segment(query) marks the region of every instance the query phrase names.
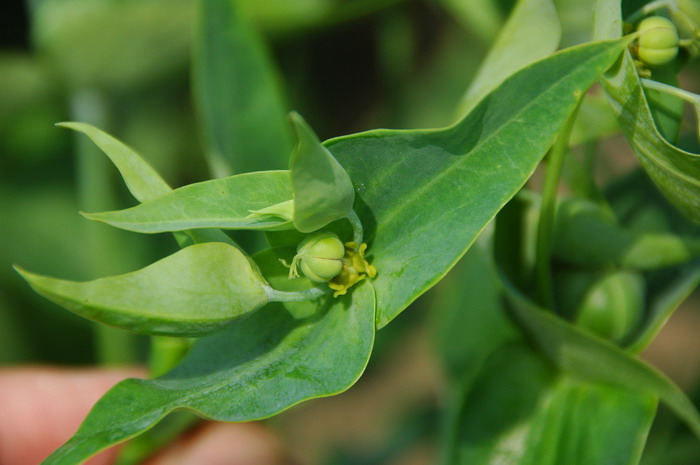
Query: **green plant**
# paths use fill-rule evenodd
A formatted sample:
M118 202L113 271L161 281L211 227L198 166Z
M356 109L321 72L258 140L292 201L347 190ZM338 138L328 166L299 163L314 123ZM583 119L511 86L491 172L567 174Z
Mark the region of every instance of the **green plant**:
M271 417L305 400L338 394L353 385L367 367L376 334L455 267L434 299L439 347L453 393L441 432L444 464L638 463L660 401L700 437L700 414L678 386L638 357L700 280L700 242L696 222L700 219L698 155L679 148L684 100L700 109L700 98L676 86L681 66L694 66L700 17L693 2L596 2L595 27L589 38L557 52L563 28L550 0L521 0L514 6L460 105L461 119L442 129L371 130L323 141L296 112L285 117L272 72L240 1L199 0L194 70L195 93L210 170L217 178L172 189L155 169L131 148L94 126L80 122L59 124L86 136L110 158L139 205L121 210L82 213L86 218L140 234L171 233L181 250L136 271L82 282L53 278L16 268L34 290L71 311L98 322L153 336L154 359L161 360L152 379L129 379L117 385L98 402L74 437L48 458L46 464L77 464L103 449L146 432L170 413L183 408L218 421L245 421ZM597 81L605 91L613 113L645 171L668 200L647 201L650 185L645 177L628 176L604 187L594 181L594 160L610 109L599 104L603 92L588 92ZM653 39L659 28L648 23L678 24L679 38ZM526 183L541 164L545 180L539 192ZM473 11L445 1L466 22L473 21ZM571 153L574 141L590 149L582 162ZM371 13L371 2L357 1L358 12ZM173 346L159 345L160 336L177 337ZM572 194L559 194L562 179ZM642 19L661 13L672 19ZM236 235L229 231L253 231L256 235ZM624 27L640 33L623 36ZM318 22L332 24L333 15Z

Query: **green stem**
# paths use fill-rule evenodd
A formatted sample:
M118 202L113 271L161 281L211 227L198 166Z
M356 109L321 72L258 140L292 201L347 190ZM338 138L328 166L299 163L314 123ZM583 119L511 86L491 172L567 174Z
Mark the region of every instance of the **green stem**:
M298 291L294 292L277 290L270 287L265 289L270 302L292 302L314 300L324 295L328 294L332 289L328 288L315 287L304 291Z
M631 23L635 23L644 17L653 12L660 9L665 8L674 9L678 9L678 7L675 0L656 0L645 5L636 11L627 18L625 22Z
M554 225L558 187L566 154L568 150L569 139L582 99L580 99L576 107L560 132L549 154L542 195L536 242L535 269L536 286L538 299L541 304L551 311L555 311L555 303L552 280L551 260Z
M351 210L346 216L346 218L350 223L353 229L353 241L357 244L358 248L363 242L363 227L361 221L355 211Z
M108 160L92 143L82 136L75 136L77 159L77 176L78 200L81 211L97 211L114 208L115 203L111 180L111 168ZM114 237L114 232L96 223L86 222L84 226L83 248L88 259L87 266L89 275L103 275L113 273L113 268L122 268L129 259L118 252L119 248ZM139 360L135 348L135 336L131 333L103 325L97 323L94 327L97 350L97 360L104 365L131 364ZM108 126L108 114L106 98L98 91L93 88L74 92L71 98L71 112L74 120L88 122L103 127Z
M644 88L665 93L676 97L692 104L697 112L700 105L700 95L690 92L680 88L650 79L642 78L641 82Z

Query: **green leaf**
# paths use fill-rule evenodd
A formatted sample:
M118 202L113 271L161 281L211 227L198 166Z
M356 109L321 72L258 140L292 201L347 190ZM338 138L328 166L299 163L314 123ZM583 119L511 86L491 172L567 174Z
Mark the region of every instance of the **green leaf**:
M467 349L467 353L451 357L453 371L459 375L456 395L447 411L449 428L442 463L472 465L505 463L523 465L598 463L633 464L639 456L654 415L657 399L655 395L579 380L556 369L529 345L508 312L503 298L503 288L491 258L480 248L489 237L485 234L438 287L447 281L451 286L447 293L448 299L440 299L434 304L441 316L454 314L453 318L443 323L453 345ZM499 213L499 221L503 220L503 213L514 214L513 209ZM451 311L443 306L451 304L457 308ZM494 246L499 248L503 245L496 241ZM515 241L511 234L508 241Z
M301 116L296 113L290 113L290 119L297 141L290 163L291 178L294 191L294 227L301 232L312 232L325 226L331 222L344 217L352 210L355 194L351 180L344 168L340 165L327 148L322 145L317 137Z
M378 300L378 327L383 327L420 295L445 275L499 210L523 185L531 175L583 93L617 58L627 42L618 40L588 44L563 51L521 70L502 84L459 123L446 129L405 131L379 130L334 139L327 142L327 146L349 173L357 192L355 206L367 233L369 260L377 269L379 275L373 280Z
M120 141L95 127L84 123L59 123L58 126L72 129L85 134L108 156L120 172L131 194L140 202L144 202L173 191L160 176L142 157L129 147ZM186 237L181 233L176 233L175 237L182 246L188 245L192 242L223 242L235 245L231 239L222 232L217 230L203 230L185 231Z
M551 0L520 0L516 5L472 82L460 105L460 114L466 114L483 98L517 70L552 53L557 49L561 35L561 27L556 10Z
M334 299L330 296L315 302L294 302L295 308L305 310L306 316L296 316L280 304L268 305L248 318L236 321L221 332L198 340L192 351L179 366L165 376L152 380L129 379L118 384L96 404L74 437L47 459L44 465L75 465L101 450L136 435L150 427L173 410L185 408L211 419L232 422L266 418L308 399L332 395L344 391L360 377L367 363L374 339L374 296L370 282L365 282L353 289L350 299Z
M696 261L677 271L662 288L655 292L647 309L647 315L643 330L626 349L629 353L638 354L652 342L675 311L690 295L700 284L700 262Z
M503 310L502 287L496 270L480 240L473 246L456 266L438 285L434 291L438 295L431 305L435 309L436 341L438 352L451 377L464 382L473 377L485 358L498 347L518 338L517 329Z
M605 385L582 382L558 373L525 343L504 345L488 359L475 385L466 396L453 464L476 465L494 465L503 463L522 465L605 464L637 464L656 410L657 399L652 395Z
M689 426L696 436L700 437L700 415L693 404L686 396L670 379L647 364L608 342L584 332L552 314L540 309L525 297L509 283L504 281L506 292L514 317L538 346L558 368L575 377L597 383L605 383L624 389L656 395L680 418Z
M633 60L629 52L625 52L621 61L602 81L613 109L616 113L625 134L645 170L671 203L690 219L700 223L700 155L685 151L673 145L662 136L655 122ZM596 15L596 30L600 31L597 37L614 38L621 35L619 2L611 0L598 0L598 8L606 13Z
M171 191L170 187L146 161L132 149L120 141L99 129L88 124L73 122L57 123L57 126L71 129L86 135L110 158L121 174L129 190L136 199L142 202L167 193Z
M142 233L153 233L208 228L266 230L280 230L293 228L291 222L280 217L254 214L253 212L290 199L292 194L288 171L267 171L242 174L226 178L212 180L188 185L129 209L108 212L83 214L90 219L104 222L116 227Z
M25 278L36 292L77 314L103 323L128 329L138 333L187 336L198 336L220 329L232 320L251 313L268 302L267 286L256 270L239 250L229 245L215 242L188 247L143 269L131 273L84 282L67 281L39 275L17 268L18 272Z
M274 69L260 39L247 22L235 0L199 0L198 5L198 19L193 68L195 102L200 118L203 138L213 171L217 176L260 170L281 169L286 167L289 154L292 149L292 135L285 117L286 113Z

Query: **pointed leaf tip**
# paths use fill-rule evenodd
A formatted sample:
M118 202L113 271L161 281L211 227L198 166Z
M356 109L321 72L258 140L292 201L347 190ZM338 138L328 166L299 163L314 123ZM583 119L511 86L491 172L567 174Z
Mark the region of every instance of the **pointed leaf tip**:
M331 222L344 217L352 210L355 192L349 175L328 149L322 145L316 134L298 113L292 112L289 117L296 140L296 145L291 157L290 164L291 178L294 191L294 226L301 232L313 232L325 226Z

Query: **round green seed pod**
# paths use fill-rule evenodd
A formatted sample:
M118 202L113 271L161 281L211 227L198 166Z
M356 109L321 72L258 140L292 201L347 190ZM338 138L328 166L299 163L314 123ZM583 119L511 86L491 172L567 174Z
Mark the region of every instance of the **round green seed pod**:
M335 234L328 232L321 232L309 236L302 241L297 248L297 255L302 273L311 280L315 282L326 282L330 280L340 273L343 264L342 259L345 254L345 248L343 244Z
M637 29L640 33L639 41L638 56L641 61L648 66L653 67L664 65L674 60L678 54L679 38L678 31L674 23L666 18L658 16L654 16L645 19L640 22Z

